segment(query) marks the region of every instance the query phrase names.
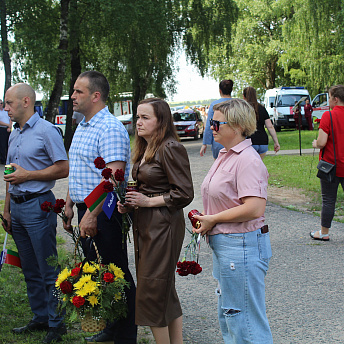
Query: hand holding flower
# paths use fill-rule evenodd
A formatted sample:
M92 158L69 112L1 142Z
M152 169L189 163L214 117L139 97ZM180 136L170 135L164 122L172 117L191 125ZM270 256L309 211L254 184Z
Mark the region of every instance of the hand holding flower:
M214 222L214 216L210 215L204 215L200 216L198 215L194 215L194 218L200 222L201 224L201 225L198 229L194 228L193 227L193 232L197 233L201 233L202 235L203 236L216 225L216 222Z
M73 233L73 229L71 223L72 219L74 216L74 214L73 207L66 205L65 207L65 211L64 213L67 219L67 222L63 221L63 226L66 231L70 233Z
M132 207L128 205L123 205L119 200L117 203L118 211L120 214L124 214L130 212L132 209Z
M80 232L80 236L84 238L87 236L94 237L97 233L98 232L97 227L97 216L88 210L87 210L84 215L79 225Z

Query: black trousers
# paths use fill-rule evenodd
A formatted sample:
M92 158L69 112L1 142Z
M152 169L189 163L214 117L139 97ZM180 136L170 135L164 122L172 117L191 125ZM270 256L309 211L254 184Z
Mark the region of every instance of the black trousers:
M10 134L11 133L7 132L7 128L0 127L0 163L2 164L6 164L7 153L8 149L8 141Z
M135 324L135 297L136 289L134 281L129 269L128 264L127 247L125 242L122 246L122 230L120 225L122 222L122 215L120 215L116 208L110 220L107 217L103 211L97 218L97 224L98 231L97 235L93 238L95 242L102 260L103 264L113 263L122 269L125 274L125 280L130 283L130 288L126 288L126 293L128 308L127 317L122 319L114 319L114 323L111 324L107 330L112 330L114 334L114 344L136 344L137 340L137 327ZM86 243L86 238L82 240L85 257L89 253L89 258L92 260L96 260L96 255L93 244L91 248ZM78 210L78 222L80 222L85 212L84 210Z
M320 178L322 198L321 222L321 226L326 228L330 228L335 212L335 207L337 196L337 192L340 183L344 192L344 177L336 177L333 183L330 183Z

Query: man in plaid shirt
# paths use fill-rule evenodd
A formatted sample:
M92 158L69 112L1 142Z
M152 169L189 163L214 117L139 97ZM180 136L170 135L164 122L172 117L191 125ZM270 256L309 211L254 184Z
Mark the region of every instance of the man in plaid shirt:
M70 167L69 180L69 189L66 202L65 213L69 220L64 226L67 231L71 231L71 220L74 216L73 207L75 203L78 210L78 219L81 237L89 236L93 238L99 251L103 264L113 263L122 269L125 274L125 278L130 284L130 288L126 290L128 313L125 319L116 320L112 330L106 328L104 332L90 338L94 341L105 341L110 335L116 344L136 344L137 330L135 323L135 285L128 267L127 249L122 244L121 214L119 214L116 206L110 221L99 206L91 212L83 201L101 181L101 171L95 167L94 160L98 157L102 157L110 169L114 172L118 169L125 171L125 179L128 178L130 166L130 142L128 133L122 124L109 112L105 103L109 93L109 84L104 75L96 71L87 71L80 75L74 85L73 102L73 110L83 113L85 117L77 127L69 152ZM90 248L86 246L84 241L85 256ZM92 259L96 258L94 252L90 252Z

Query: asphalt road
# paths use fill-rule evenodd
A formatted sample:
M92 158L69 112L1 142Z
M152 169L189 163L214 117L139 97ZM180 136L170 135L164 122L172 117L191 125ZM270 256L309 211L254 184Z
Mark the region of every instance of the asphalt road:
M343 304L344 286L343 282L344 240L343 223L333 223L330 242L322 242L312 241L309 236L310 231L319 227L320 221L319 217L290 210L277 206L268 202L266 210L266 223L269 224L273 254L270 264L270 268L266 278L266 294L267 312L275 343L288 344L297 344L344 343L344 309ZM200 263L203 269L202 273L196 276L182 277L176 274L176 286L181 301L184 314L184 342L188 344L204 344L223 343L217 319L217 300L215 294L216 283L211 274L212 269L211 250L202 240L200 256ZM185 210L185 215L192 209L202 210L200 186L213 161L210 149L204 157L198 156L202 140L196 141L186 139L182 141L188 151L192 171L195 194L195 199ZM57 198L65 198L67 190L67 180L59 180L53 190ZM133 243L129 247L130 265L134 275ZM4 198L5 185L4 181L0 186L0 199ZM63 236L63 230L61 225L58 232ZM186 235L185 244L189 242L189 235ZM188 218L185 223L190 227Z

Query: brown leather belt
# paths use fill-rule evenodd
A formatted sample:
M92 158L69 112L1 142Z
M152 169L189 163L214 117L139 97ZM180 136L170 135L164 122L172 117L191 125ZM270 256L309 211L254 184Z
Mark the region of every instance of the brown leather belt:
M160 196L166 194L166 192L163 192L159 193L148 194L145 196L152 198L150 197L155 197Z

